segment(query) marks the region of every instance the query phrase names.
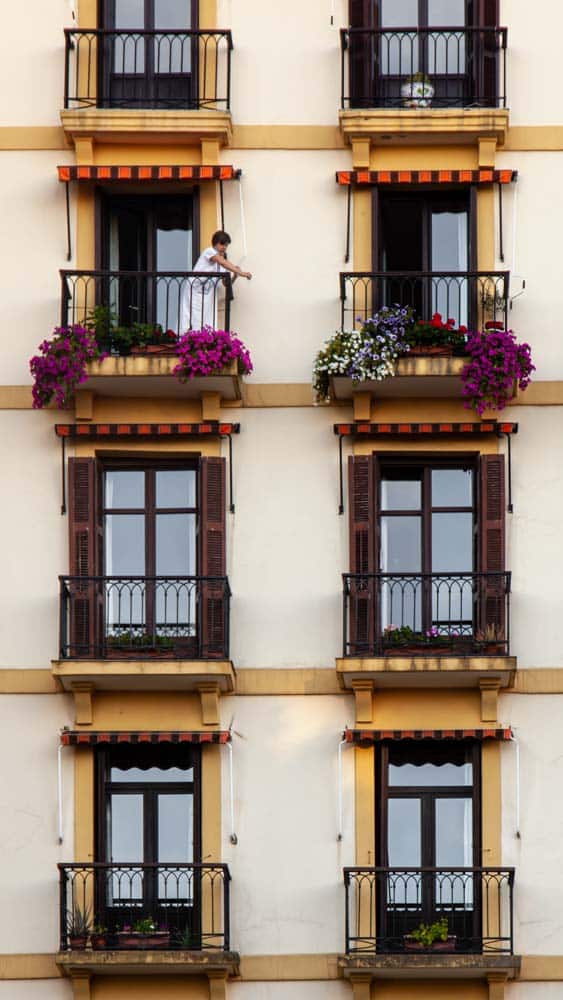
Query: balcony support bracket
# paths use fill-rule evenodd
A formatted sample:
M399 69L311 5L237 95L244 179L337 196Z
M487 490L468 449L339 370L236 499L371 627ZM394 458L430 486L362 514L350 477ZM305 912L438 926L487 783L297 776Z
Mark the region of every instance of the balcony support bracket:
M227 973L221 970L208 971L209 993L210 1000L226 1000L226 995Z
M507 980L507 976L501 973L496 974L491 974L487 976L488 988L488 1000L505 1000L505 984Z
M83 974L75 975L71 973L71 978L74 1000L91 1000L91 976Z
M371 1000L371 986L372 978L370 973L361 972L363 973L350 973L350 980L352 987L354 1000Z
M202 684L198 688L200 697L202 721L204 726L212 726L217 727L219 724L219 697L220 689L218 681Z
M373 720L373 699L374 683L372 679L357 678L352 680L351 684L355 697L355 704L356 724L372 724Z
M94 684L87 682L76 682L71 685L74 698L75 712L75 721L76 725L92 725L93 720L92 701L92 696L94 689Z
M500 688L500 680L496 678L480 678L479 685L481 696L481 721L485 723L497 723L498 713L498 695Z

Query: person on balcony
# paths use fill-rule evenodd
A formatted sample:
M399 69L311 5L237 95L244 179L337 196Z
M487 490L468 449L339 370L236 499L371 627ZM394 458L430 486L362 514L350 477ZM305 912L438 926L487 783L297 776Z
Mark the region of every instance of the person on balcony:
M229 234L220 230L213 234L210 246L203 251L195 264L194 271L200 273L201 277L194 276L185 282L182 293L180 325L180 332L207 327L217 328L217 314L218 296L220 279L212 279L211 275L229 272L233 275L233 282L239 276L250 280L253 275L227 260L227 249L231 241Z

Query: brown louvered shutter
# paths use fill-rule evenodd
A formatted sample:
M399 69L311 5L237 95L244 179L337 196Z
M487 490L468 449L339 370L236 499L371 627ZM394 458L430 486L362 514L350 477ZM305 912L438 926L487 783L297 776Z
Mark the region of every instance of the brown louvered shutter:
M376 627L376 586L372 574L376 572L375 555L376 460L373 456L349 457L350 560L350 573L354 574L349 583L349 609L348 616L349 640L346 652L350 655L367 655L374 650Z
M500 641L504 640L505 616L505 464L503 455L483 455L480 460L480 569L484 576L480 587L481 599L480 627L482 632L488 631L491 639L495 636Z
M226 521L225 516L226 502L226 464L223 458L208 457L202 458L200 463L201 527L200 531L201 575L205 577L217 577L224 578L226 574ZM205 658L221 658L228 654L228 637L226 633L228 626L226 582L221 579L216 581L204 581L201 588L201 655Z
M97 464L95 459L70 458L68 464L69 490L69 553L70 557L68 599L68 639L70 656L83 656L94 655L96 644L96 586L90 578L97 573L98 535L96 524L96 488Z
M476 32L476 43L477 49L475 66L477 77L475 81L475 98L487 106L496 106L498 93L499 59L497 36L491 29L499 25L498 0L480 0L476 6L478 17L477 27L490 29L485 32Z
M368 31L350 32L349 57L349 88L350 108L366 108L373 106L373 91L375 60L375 44L372 36ZM370 29L374 27L376 13L374 0L349 0L349 23L351 28Z

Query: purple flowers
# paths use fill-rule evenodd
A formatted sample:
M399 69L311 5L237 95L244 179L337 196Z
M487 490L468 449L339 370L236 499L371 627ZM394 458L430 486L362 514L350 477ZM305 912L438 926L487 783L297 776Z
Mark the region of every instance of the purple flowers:
M40 355L34 356L30 361L30 370L34 380L32 392L33 400L33 408L44 408L54 399L57 408L61 409L69 405L77 387L87 379L87 362L94 360L101 360L107 356L101 352L96 340L95 332L78 325L55 328L53 339L42 342L39 346Z
M498 329L498 324L486 324L485 332L471 333L468 338L467 349L470 360L463 370L462 375L464 403L465 407L475 409L480 416L486 408L502 411L512 396L515 382L522 391L528 386L535 367L532 362L530 345L526 343L519 344L512 330Z
M178 339L176 353L179 360L172 373L180 380L184 382L197 376L207 376L222 370L233 361L238 361L239 371L243 374L249 374L253 369L250 353L240 339L229 331L215 330L209 326L197 331L189 331Z

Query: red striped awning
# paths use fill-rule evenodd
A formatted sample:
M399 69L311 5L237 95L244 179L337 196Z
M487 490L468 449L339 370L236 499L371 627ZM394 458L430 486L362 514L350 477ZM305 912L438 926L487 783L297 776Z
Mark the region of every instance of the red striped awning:
M78 181L139 181L143 182L166 181L218 181L239 179L242 171L230 165L156 165L152 166L86 165L60 165L57 167L59 180L63 182Z
M489 729L449 729L427 730L368 730L346 729L342 735L346 743L363 746L367 746L384 741L392 740L396 741L403 740L460 740L469 739L482 741L490 739L504 741L509 741L514 737L511 728L491 728Z
M336 171L336 180L339 185L390 185L406 184L410 185L437 184L490 184L495 183L506 184L517 180L517 171L509 169L498 170L487 168L473 170L469 169L461 170L367 170Z
M240 430L240 423L225 423L214 421L204 423L144 424L121 423L117 424L55 424L55 433L60 438L71 440L88 439L170 437L212 436L238 434Z
M518 433L518 424L493 421L483 421L479 422L457 423L388 423L384 424L366 423L334 424L334 433L340 436L388 436L397 435L401 436L450 435L511 434Z
M184 743L197 744L225 744L231 742L231 733L227 731L190 732L180 731L153 732L147 731L94 731L80 731L62 730L60 736L61 746L86 746L128 744L152 744L156 745L165 743L178 744Z

